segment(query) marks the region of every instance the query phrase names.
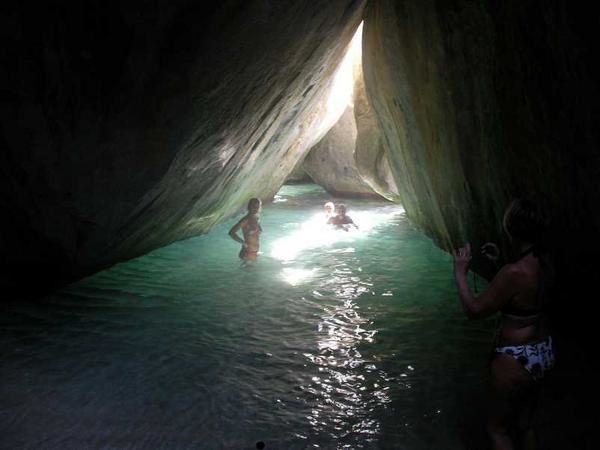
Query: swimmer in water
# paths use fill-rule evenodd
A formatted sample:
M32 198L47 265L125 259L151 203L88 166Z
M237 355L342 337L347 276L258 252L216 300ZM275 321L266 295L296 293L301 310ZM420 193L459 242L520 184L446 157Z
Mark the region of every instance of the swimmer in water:
M328 223L329 219L335 216L335 208L334 203L329 201L325 203L323 208L325 217L325 222Z
M243 245L239 253L239 257L244 260L256 260L258 255L259 247L259 237L262 230L259 221L259 215L262 204L260 199L256 198L249 199L247 207L248 213L229 230L229 237ZM242 240L239 236L237 231L241 229L244 238Z
M333 225L338 229L342 229L346 231L349 231L351 225L358 229L358 227L353 221L350 216L346 215L347 207L343 204L339 204L336 208L337 215L330 218L327 223Z

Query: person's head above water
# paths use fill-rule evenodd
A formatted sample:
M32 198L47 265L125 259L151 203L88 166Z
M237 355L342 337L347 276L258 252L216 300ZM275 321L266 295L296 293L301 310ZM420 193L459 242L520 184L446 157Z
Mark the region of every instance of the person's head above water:
M252 214L256 214L260 211L262 204L261 200L258 198L251 198L248 203L247 208L248 212Z
M346 214L347 208L345 204L338 204L336 207L336 211L338 215L342 215L343 216Z
M502 221L504 230L510 239L517 239L523 242L528 242L533 243L539 241L547 226L545 217L539 206L534 202L528 199L518 198L510 203L506 210Z
M333 202L326 202L324 205L324 209L327 214L331 214L333 213L335 209L335 204L334 206Z

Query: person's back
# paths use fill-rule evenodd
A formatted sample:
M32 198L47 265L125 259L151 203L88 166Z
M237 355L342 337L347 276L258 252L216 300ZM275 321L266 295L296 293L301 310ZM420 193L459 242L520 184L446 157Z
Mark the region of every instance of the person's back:
M547 337L547 321L544 309L547 301L547 292L543 292L540 280L542 275L539 257L535 255L531 248L515 262L507 264L503 270L507 272L516 293L501 309L500 323L497 335L497 345L512 345L523 344Z
M543 250L543 237L547 225L543 213L534 202L524 199L515 199L507 208L503 221L503 227L513 250L518 255L511 263L505 264L482 293L476 296L471 292L466 275L471 257L471 251L469 243L453 252L454 262L454 273L460 300L468 316L472 318L483 317L499 312L500 316L490 366L490 404L488 418L488 429L494 449L514 449L514 440L519 437L530 443L534 443L535 437L530 423L524 423L520 433L515 433L514 424L519 414L526 412L525 406L532 408L533 387L553 366L555 361L552 338L548 332L547 310L554 278L553 265ZM494 261L499 253L495 244L488 243L482 246L482 252L489 255L488 250L495 247Z

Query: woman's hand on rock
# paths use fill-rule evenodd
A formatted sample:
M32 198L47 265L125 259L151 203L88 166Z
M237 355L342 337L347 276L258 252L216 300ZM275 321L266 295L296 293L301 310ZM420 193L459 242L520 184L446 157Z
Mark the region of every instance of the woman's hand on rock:
M452 252L454 260L454 268L455 272L460 273L466 273L468 269L469 264L472 257L471 252L471 248L470 243L466 243L464 247L460 247Z

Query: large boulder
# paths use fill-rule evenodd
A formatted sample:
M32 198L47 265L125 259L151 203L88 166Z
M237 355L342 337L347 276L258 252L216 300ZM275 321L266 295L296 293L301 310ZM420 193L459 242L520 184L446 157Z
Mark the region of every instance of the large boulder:
M405 209L411 220L447 250L470 240L475 249L486 240L501 240L501 220L504 209L514 196L527 196L537 199L551 212L554 226L548 243L555 255L560 275L557 291L566 303L585 296L582 280L594 279L600 268L598 261L600 220L600 162L598 117L599 85L597 33L597 15L590 9L566 1L500 2L454 2L382 0L370 3L365 13L363 63L367 93L381 126L391 165ZM573 314L567 321L561 307L561 322L580 321L575 316L580 307L571 307ZM472 266L482 273L487 271L476 253Z
M318 143L313 147L304 160L303 167L312 180L323 187L334 196L345 197L380 198L364 180L356 167L354 155L357 133L353 107L349 106L340 119Z
M357 132L354 153L354 159L357 170L364 182L375 192L387 199L396 202L401 202L398 188L388 160L388 146L384 145L384 137L375 113L368 99L364 82L362 63L355 72L354 85L354 113Z
M382 135L373 110L370 105L366 94L362 72L362 25L357 31L350 45L346 55L336 74L330 100L334 104L343 106L340 119L323 139L316 144L304 160L303 167L313 180L334 195L342 197L362 197L379 198L384 197L395 201L399 200L398 192L387 159L385 148L382 144Z
M307 183L312 182L310 177L304 169L303 164L303 160L300 160L298 163L287 176L286 183Z

